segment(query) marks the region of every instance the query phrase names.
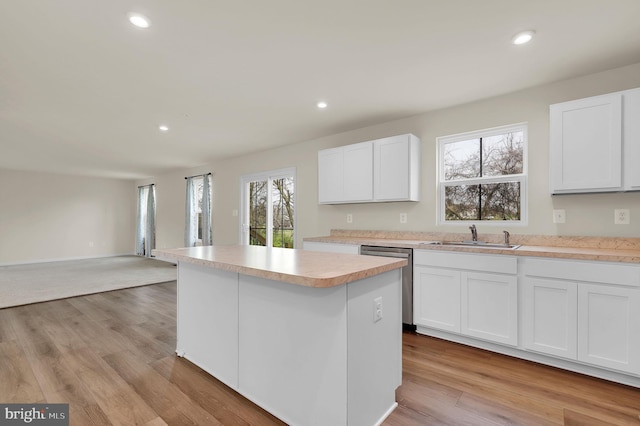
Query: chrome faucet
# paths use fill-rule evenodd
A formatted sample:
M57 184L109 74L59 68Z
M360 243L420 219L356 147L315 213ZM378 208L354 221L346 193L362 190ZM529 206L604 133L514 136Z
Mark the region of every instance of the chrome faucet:
M477 226L473 225L468 228L471 230L472 237L472 241L478 241L477 236L477 232L476 227Z
M508 231L505 230L503 231L504 235L504 243L507 247L510 244L509 239L510 235Z

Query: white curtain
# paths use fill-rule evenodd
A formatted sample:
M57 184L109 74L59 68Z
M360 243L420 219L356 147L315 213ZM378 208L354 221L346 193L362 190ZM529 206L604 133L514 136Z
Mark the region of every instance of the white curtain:
M136 254L142 256L144 255L145 247L145 233L146 211L146 187L138 187L138 204L137 215L136 246Z
M209 174L203 177L203 184L202 207L202 245L205 246L212 245L212 235L211 212L211 184L210 186L211 175Z
M155 248L155 186L153 185L142 186L138 188L138 202L137 221L136 244L136 254L142 256L151 257L151 250Z
M185 227L184 233L185 237L185 247L191 247L195 246L199 243L204 246L212 244L211 207L211 174L188 177L186 179Z
M197 208L196 192L194 186L194 177L188 177L186 184L186 194L185 217L185 229L184 233L185 237L185 247L192 247L196 245L197 237L197 217L196 206Z
M145 257L151 257L151 251L156 248L155 235L155 185L151 184L149 188L147 198L147 207L145 237Z

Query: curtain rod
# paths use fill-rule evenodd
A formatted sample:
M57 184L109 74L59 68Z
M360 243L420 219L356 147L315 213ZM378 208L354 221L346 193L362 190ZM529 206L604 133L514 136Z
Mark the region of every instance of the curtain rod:
M138 186L138 189L141 188L152 186L156 185L154 184L150 184L146 185Z
M193 178L194 177L198 177L202 176L202 177L210 175L212 175L212 174L210 171L209 173L203 174L201 174L190 176L185 177L185 179Z

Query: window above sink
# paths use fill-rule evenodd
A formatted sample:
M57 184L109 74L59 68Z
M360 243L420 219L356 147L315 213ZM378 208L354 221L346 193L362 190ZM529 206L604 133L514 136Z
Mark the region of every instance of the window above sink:
M522 123L438 138L438 224L452 224L461 225L481 221L485 225L527 225L527 123Z

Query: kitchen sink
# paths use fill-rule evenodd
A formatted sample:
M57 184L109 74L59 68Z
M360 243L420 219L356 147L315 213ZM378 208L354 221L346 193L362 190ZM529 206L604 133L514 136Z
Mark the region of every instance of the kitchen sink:
M481 241L429 241L421 244L428 245L455 246L464 247L473 247L492 248L509 249L514 250L520 247L520 245L507 244L501 243L493 243Z

